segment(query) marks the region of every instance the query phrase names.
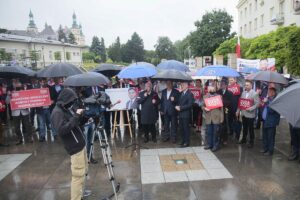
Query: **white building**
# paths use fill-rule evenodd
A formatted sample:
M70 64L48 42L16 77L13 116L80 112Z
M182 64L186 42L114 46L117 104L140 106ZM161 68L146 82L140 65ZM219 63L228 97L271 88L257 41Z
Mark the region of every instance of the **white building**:
M30 67L30 66L34 67L35 60L33 56L37 57L36 62L36 67L41 68L48 65L59 62L66 62L81 66L82 62L82 52L86 51L86 47L72 44L65 43L55 40L51 40L26 36L15 35L9 34L0 34L0 50L4 51L7 53L11 54L12 62L17 63Z
M237 5L238 13L239 35L246 38L252 38L269 32L275 30L280 26L286 26L293 25L300 26L300 0L239 0Z

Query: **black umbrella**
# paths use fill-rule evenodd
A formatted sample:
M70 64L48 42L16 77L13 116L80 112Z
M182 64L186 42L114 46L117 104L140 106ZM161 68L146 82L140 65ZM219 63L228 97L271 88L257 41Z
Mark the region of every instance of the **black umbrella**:
M275 110L287 119L287 120L292 126L300 128L300 108L299 104L300 94L300 83L296 83L288 87L283 91L277 95L277 96L272 102L270 105L271 108Z
M192 77L186 73L184 72L172 69L170 70L162 70L157 73L157 74L152 77L152 79L157 80L169 80L178 82L193 81Z
M34 76L35 74L36 73L32 70L19 65L14 65L10 66L6 65L7 66L0 67L0 77L3 78L20 78L28 76Z
M276 72L268 71L262 71L258 72L249 78L252 80L261 81L262 81L274 83L283 84L285 85L289 83L288 82L286 78L280 74Z
M105 63L103 64L99 64L101 65L96 66L96 68L91 71L101 73L104 75L110 77L117 75L122 69L122 68L113 64L109 64Z
M52 64L41 70L37 72L37 77L51 78L56 77L66 77L78 74L82 74L83 73L79 68L72 64L68 63L54 63L56 64Z
M74 75L67 78L66 79L63 84L67 86L79 87L82 86L96 86L104 84L104 85L109 83L110 81L107 77L99 73L93 72L86 72L86 73Z

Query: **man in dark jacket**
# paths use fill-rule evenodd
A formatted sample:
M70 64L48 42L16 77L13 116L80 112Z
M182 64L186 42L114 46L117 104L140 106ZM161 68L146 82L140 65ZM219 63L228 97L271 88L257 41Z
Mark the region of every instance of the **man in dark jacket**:
M152 90L152 83L148 81L145 85L145 90L140 93L138 99L138 103L141 104L141 123L144 129L145 136L144 141L146 144L149 140L149 134L151 131L152 137L152 141L156 143L156 130L155 123L157 122L158 118L158 105L160 100L157 93Z
M221 125L220 138L220 142L224 144L227 144L228 137L228 133L230 125L232 122L233 117L231 117L235 114L232 111L232 105L233 97L233 93L227 89L228 85L227 80L222 80L221 83L221 89L218 90L217 94L221 95L222 97L223 104L224 120L222 124Z
M264 99L264 106L262 114L263 124L263 150L260 152L265 154L263 155L273 155L275 139L276 130L276 126L279 124L280 118L280 114L279 114L275 111L269 107L269 105L273 100L276 96L276 89L274 88L269 88L268 91L268 98Z
M84 136L79 125L79 119L84 109L78 109L74 111L73 106L77 98L76 94L71 88L67 88L62 90L57 99L57 103L51 114L51 119L53 126L61 138L65 148L68 154L71 155L71 169L72 173L71 190L71 200L80 200L82 197L85 175L87 168L87 155L85 145L86 144Z
M181 82L181 87L182 91L180 96L178 104L175 108L179 113L179 127L182 134L182 142L180 143L181 147L188 147L190 144L190 134L189 125L191 114L192 108L194 101L194 97L190 90L188 90L188 84L187 82L183 82L182 84Z
M167 88L163 90L162 89L161 104L161 112L163 117L164 115L164 125L165 135L163 140L166 142L167 141L171 138L171 142L174 143L176 142L177 122L177 114L178 114L175 108L179 100L180 95L179 91L173 88L173 82L171 81L167 81Z

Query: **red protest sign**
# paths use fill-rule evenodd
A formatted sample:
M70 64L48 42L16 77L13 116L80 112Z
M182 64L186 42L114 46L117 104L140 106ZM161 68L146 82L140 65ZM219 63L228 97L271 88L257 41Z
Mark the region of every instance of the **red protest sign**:
M215 96L207 98L204 99L205 105L207 108L211 110L214 109L218 108L223 107L223 104L221 95L216 95L218 96Z
M12 92L11 100L10 102L11 110L21 109L37 107L47 106L51 105L51 101L48 88L41 88L39 89L24 90L16 91Z
M240 86L237 84L233 84L235 85L228 86L228 90L232 92L234 96L236 96L240 95L241 91L240 90Z
M254 103L254 100L252 99L240 98L238 102L238 106L240 110L246 110L248 108L252 107Z
M189 89L192 93L194 97L194 99L199 100L200 100L201 96L201 90L196 88L189 88Z

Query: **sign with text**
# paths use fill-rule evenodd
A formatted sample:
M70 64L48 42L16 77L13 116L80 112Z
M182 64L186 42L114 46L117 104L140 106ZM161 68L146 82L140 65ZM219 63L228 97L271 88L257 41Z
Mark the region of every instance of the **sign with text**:
M254 100L252 99L240 98L238 102L238 106L240 110L245 110L253 106L254 102Z
M38 89L24 90L16 91L12 92L11 100L10 102L11 110L23 109L30 108L38 107L47 106L51 105L51 101L50 97L49 90L48 88L42 88Z
M215 96L207 98L204 99L205 105L207 108L211 110L214 109L218 108L223 107L223 104L221 95L216 95L218 96Z
M239 96L241 92L240 90L240 86L237 84L232 85L228 86L228 90L232 92L234 96Z
M197 88L189 88L189 89L192 93L194 97L195 100L200 100L201 96L201 90Z

